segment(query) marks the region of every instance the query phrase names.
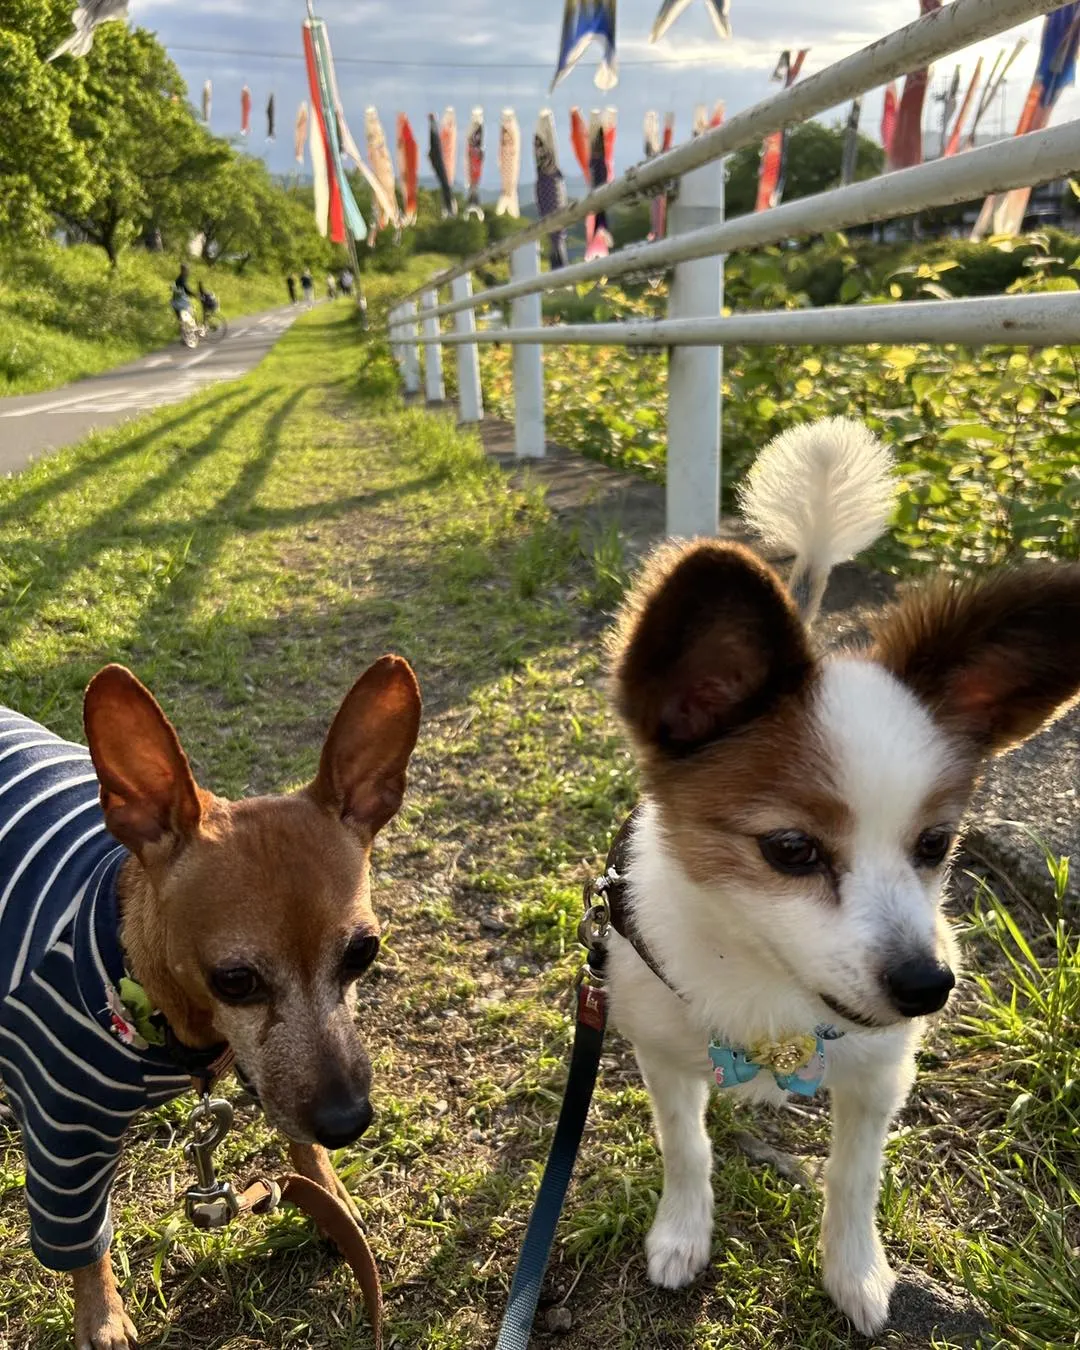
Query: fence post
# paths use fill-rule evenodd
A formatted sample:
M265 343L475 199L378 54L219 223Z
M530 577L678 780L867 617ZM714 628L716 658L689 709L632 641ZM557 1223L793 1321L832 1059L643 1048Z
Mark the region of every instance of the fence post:
M407 395L417 395L420 391L420 371L418 349L416 342L417 328L415 318L417 310L415 301L408 301L401 306L402 322L399 331L401 335L402 369L405 391Z
M399 364L402 360L402 350L398 325L400 321L400 307L396 306L389 311L388 322L388 336L391 354L395 362Z
M668 441L666 482L666 528L668 536L688 537L716 535L719 525L721 466L721 425L722 347L672 347L668 372ZM669 295L668 316L674 319L720 316L723 302L723 256L713 256L676 265ZM682 177L677 198L669 212L669 232L674 234L721 223L724 215L723 161L717 159Z
M481 421L484 415L478 352L476 343L465 343L457 347L458 365L459 414L461 423L475 423ZM475 315L473 309L464 309L455 313L455 328L458 334L475 334ZM471 274L467 273L453 280L451 288L454 301L469 299L472 295Z
M538 344L514 344L513 349L513 376L515 411L515 454L520 457L542 457L545 453L545 427L542 347ZM535 241L512 251L510 258L512 280L520 280L538 276L540 271L539 241ZM538 293L515 298L512 303L512 327L539 327L542 321L541 298Z
M399 366L403 366L405 359L404 337L405 333L404 324L404 308L399 304L395 309L392 316L393 330L393 350L395 359Z
M425 344L425 390L427 403L445 401L445 389L442 367L442 346L438 341ZM422 321L423 334L425 338L438 338L440 334L440 320L436 317L428 317ZM436 289L423 292L421 303L424 309L434 308L438 302Z

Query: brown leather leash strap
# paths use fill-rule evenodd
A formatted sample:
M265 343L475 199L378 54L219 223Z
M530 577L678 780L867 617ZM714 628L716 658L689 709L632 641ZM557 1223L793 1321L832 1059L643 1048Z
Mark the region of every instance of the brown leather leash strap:
M323 1233L337 1245L359 1283L373 1334L374 1350L382 1350L383 1305L380 1279L373 1255L356 1218L341 1200L307 1177L291 1173L282 1175L273 1180L255 1179L238 1197L240 1212L269 1213L281 1201L295 1205L311 1218Z

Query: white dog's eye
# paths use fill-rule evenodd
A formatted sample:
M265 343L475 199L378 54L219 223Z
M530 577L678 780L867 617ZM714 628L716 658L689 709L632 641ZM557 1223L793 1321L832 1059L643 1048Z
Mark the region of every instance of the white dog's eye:
M812 837L795 830L774 831L758 838L759 848L765 861L776 870L789 875L805 875L826 869L827 859L823 846Z
M914 851L914 860L917 866L934 868L941 865L952 844L952 831L945 827L935 827L923 831L918 837Z

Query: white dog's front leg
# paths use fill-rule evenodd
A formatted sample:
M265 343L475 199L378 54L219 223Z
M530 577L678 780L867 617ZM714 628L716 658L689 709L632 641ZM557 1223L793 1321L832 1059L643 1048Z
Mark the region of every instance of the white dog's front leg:
M663 1158L664 1185L656 1216L645 1243L649 1277L655 1284L674 1289L690 1283L707 1265L711 1249L713 1201L711 1182L711 1145L703 1123L708 1094L708 1080L702 1071L689 1071L673 1062L677 1057L652 1048L635 1047L636 1057L650 1095Z
M832 1299L864 1335L874 1334L886 1324L895 1276L888 1263L875 1223L885 1137L893 1114L903 1098L906 1085L893 1064L889 1073L875 1074L864 1069L856 1081L841 1080L831 1085L832 1147L825 1175L825 1203L821 1238L824 1284Z

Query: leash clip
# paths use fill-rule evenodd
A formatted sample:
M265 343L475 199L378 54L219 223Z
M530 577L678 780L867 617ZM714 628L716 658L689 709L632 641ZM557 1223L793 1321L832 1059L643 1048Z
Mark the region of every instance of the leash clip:
M604 943L611 923L610 907L606 896L606 892L612 881L618 879L612 874L607 873L601 877L591 878L585 882L583 889L583 901L585 912L578 926L578 941L589 950Z
M226 1135L233 1122L233 1108L226 1099L211 1099L205 1091L188 1119L188 1126L194 1137L184 1146L185 1157L195 1170L196 1182L184 1193L185 1215L193 1225L202 1230L216 1229L226 1225L239 1214L239 1200L231 1184L218 1178L213 1160L213 1151Z
M604 893L612 878L606 876L588 880L583 889L585 912L578 926L578 940L587 950L587 963L579 974L578 987L585 983L602 986L605 978L604 971L606 959L606 938L611 925L610 907Z

